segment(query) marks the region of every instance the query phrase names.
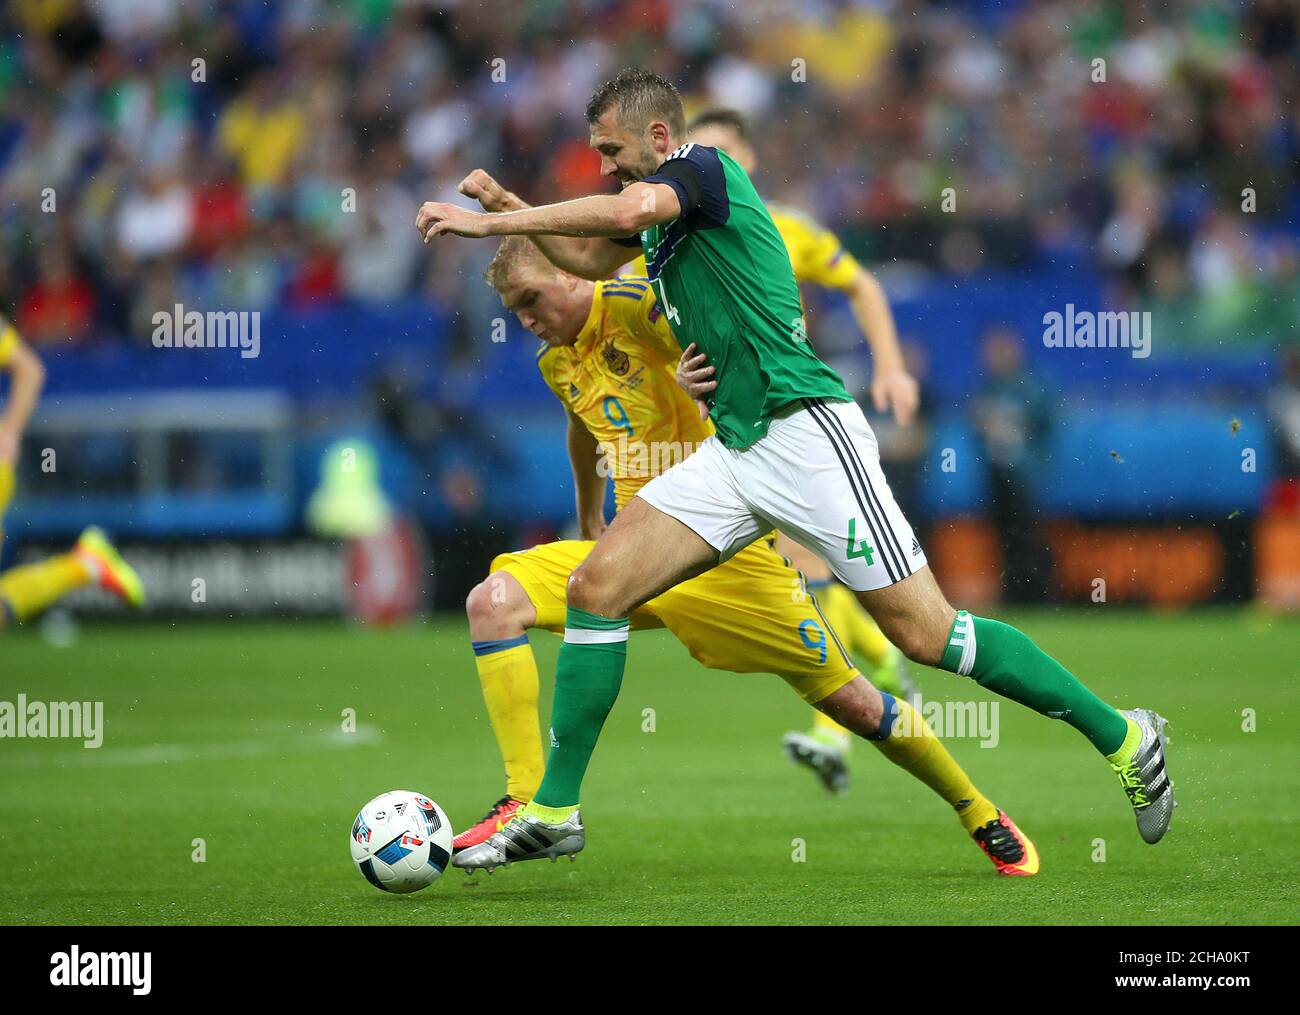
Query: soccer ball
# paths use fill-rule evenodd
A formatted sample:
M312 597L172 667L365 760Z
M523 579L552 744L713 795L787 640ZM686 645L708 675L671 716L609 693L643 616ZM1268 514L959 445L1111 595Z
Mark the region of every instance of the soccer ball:
M453 833L449 820L440 807L428 797L411 791L395 790L378 796L363 807L353 823L350 839L351 855L361 874L375 887L388 892L405 894L423 889L439 878L450 861Z

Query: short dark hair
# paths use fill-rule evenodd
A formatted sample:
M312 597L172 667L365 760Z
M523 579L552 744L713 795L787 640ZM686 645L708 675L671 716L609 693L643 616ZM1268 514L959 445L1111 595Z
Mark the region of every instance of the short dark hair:
M587 123L594 123L612 108L617 107L620 121L623 125L639 131L656 119L666 123L675 139L682 140L685 134L685 117L680 95L671 82L659 75L641 68L633 67L623 70L605 82L594 92L586 108Z
M746 144L751 143L749 122L742 113L732 108L714 107L703 110L690 121L687 130L688 134L702 128L710 126L720 126L733 131Z

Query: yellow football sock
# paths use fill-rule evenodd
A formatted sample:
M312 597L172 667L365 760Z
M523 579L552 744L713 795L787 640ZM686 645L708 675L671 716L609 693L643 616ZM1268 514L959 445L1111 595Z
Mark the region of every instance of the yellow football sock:
M15 567L0 575L0 600L18 621L26 620L40 613L68 592L88 584L94 576L86 564L73 553L66 553L34 564Z
M1141 742L1142 734L1141 727L1131 719L1125 717L1127 724L1127 730L1125 739L1114 753L1107 756L1107 760L1116 768L1121 768L1132 759Z
M828 621L850 652L859 658L859 666L865 660L872 667L878 667L889 658L890 644L871 617L848 588L837 582L833 581L819 592L817 598Z
M539 804L535 801L530 801L523 810L524 814L549 824L561 824L569 819L578 808L578 804L568 805L557 807L547 807Z
M506 768L508 796L525 802L531 801L541 781L545 769L539 723L539 675L532 651L525 635L515 639L473 643L476 665L493 730Z
M894 698L898 711L893 733L888 738L870 741L890 760L926 784L954 808L964 828L971 832L997 818L997 808L978 791L967 774L950 754L923 717L906 700Z

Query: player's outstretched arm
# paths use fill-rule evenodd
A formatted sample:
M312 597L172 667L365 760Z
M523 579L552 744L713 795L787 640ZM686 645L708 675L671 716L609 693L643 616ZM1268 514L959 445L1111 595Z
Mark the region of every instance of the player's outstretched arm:
M13 336L11 350L2 368L11 375L11 388L0 419L0 462L16 464L22 436L38 401L45 379L45 368L38 355L20 340ZM0 319L0 332L9 326Z
M600 469L600 445L581 420L569 410L566 439L568 452L575 483L577 512L582 539L597 540L606 528L604 507L607 479Z
M625 246L599 237L573 237L553 235L534 235L529 238L556 267L579 276L595 280L608 277L624 264L634 259L637 248ZM458 188L462 194L478 200L483 209L490 213L524 210L533 207L512 192L505 189L489 174L481 169L476 169L461 182Z
M892 411L898 424L909 425L915 417L919 402L919 387L906 368L897 333L895 322L885 292L876 278L866 269L859 267L848 295L853 314L871 349L873 362L873 376L871 391L874 406L878 412Z
M682 214L676 191L666 184L634 183L616 195L597 195L555 204L495 213L479 213L443 202L426 202L418 212L416 225L426 243L438 235L448 234L469 237L484 237L498 235L554 235L587 239L579 255L566 265L552 259L560 267L586 278L604 278L627 260L627 249L612 242L613 238L629 237L652 225L671 220Z

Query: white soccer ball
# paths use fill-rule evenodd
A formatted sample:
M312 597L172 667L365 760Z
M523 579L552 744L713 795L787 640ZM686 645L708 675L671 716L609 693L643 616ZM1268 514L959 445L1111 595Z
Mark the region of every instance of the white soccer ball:
M375 888L394 893L411 893L426 887L438 879L450 862L454 832L446 815L435 802L420 793L397 790L382 794L365 805L355 819L350 838L351 856L361 873Z

